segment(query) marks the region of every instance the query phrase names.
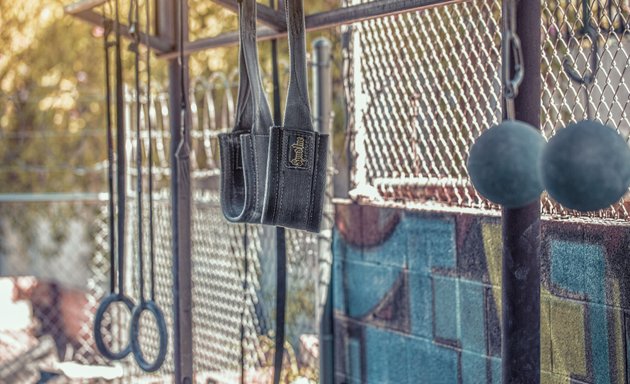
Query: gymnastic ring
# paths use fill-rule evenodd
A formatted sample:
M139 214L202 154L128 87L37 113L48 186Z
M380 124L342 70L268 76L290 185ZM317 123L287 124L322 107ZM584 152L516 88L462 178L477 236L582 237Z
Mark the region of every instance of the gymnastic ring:
M119 352L112 352L104 342L101 327L106 312L111 305L117 303L123 303L128 308L130 312L134 309L134 305L130 298L119 293L112 293L103 300L97 310L94 323L94 336L96 345L98 350L101 354L103 356L109 360L121 360L128 356L131 351L131 347L130 343Z
M149 300L142 302L134 308L131 319L130 336L130 343L133 356L141 369L146 372L155 372L164 364L168 346L168 334L166 322L163 313L154 301ZM155 318L157 325L159 337L159 346L157 358L152 362L148 362L143 355L140 345L139 336L140 325L139 323L141 315L144 311L150 312Z

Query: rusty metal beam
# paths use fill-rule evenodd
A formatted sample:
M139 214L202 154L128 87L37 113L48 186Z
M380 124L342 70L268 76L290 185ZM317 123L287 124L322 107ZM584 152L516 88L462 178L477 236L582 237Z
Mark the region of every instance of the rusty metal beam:
M257 19L263 24L277 31L286 31L286 20L283 12L280 12L262 4L258 3L257 6ZM211 0L214 2L231 11L238 12L238 0Z
M314 31L367 20L377 18L426 9L458 3L467 2L471 0L376 0L376 1L314 14L306 16L306 25L307 31ZM234 45L238 44L239 36L237 32L229 32L213 37L203 38L188 43L185 48L185 53L190 54L205 50ZM286 36L286 30L278 30L267 27L258 28L258 41L271 40ZM171 58L177 55L176 51L158 55L162 58ZM222 2L229 0L218 0Z
M64 8L65 13L73 16L92 25L99 26L103 26L107 22L113 22L113 20L107 18L92 9L98 5L99 6L106 2L105 0L84 0L77 3L72 4ZM164 39L154 36L149 36L149 43L157 55L173 51L173 45ZM127 38L131 38L128 25L121 24L121 35ZM142 42L146 41L146 34L143 32L139 32L141 41Z
M471 1L467 0L377 0L370 2L313 14L306 17L306 25L307 31L314 31L362 21L414 11L418 11L435 7ZM286 22L283 13L258 3L258 16L260 23L267 25L258 29L258 37L260 41L282 38L286 35ZM203 38L187 43L185 47L185 53L190 54L214 48L232 46L238 44L239 36L238 32L228 32L213 37ZM106 0L82 0L64 8L67 13L94 25L102 26L105 18L92 9L103 4ZM167 39L151 36L149 40L158 57L166 59L171 59L177 56L173 43ZM238 2L235 0L211 0L227 9L238 10ZM122 25L122 35L129 38L128 26Z
M106 3L108 0L82 0L75 3L65 6L64 9L65 13L71 15L76 15L88 11L93 10L93 9Z

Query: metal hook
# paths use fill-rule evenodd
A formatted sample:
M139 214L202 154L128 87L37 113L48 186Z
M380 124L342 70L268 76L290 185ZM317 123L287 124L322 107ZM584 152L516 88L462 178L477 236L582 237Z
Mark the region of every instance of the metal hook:
M590 64L590 72L583 76L581 76L577 70L573 66L568 56L564 58L562 65L565 72L570 79L575 82L582 85L589 86L594 83L596 75L599 69L599 36L596 29L589 24L584 27L583 34L589 36L592 42Z
M523 55L521 41L517 35L509 31L508 30L506 38L511 48L514 62L513 66L514 72L510 77L508 68L504 69L504 73L506 73L504 96L507 99L514 99L518 94L518 90L524 79ZM509 63L504 61L504 65L509 65Z

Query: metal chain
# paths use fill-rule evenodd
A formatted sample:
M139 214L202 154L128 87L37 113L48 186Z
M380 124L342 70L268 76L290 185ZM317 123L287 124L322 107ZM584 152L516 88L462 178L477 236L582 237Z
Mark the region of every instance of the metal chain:
M506 115L509 120L515 120L515 113L514 100L518 95L519 89L524 77L522 51L520 38L517 33L516 0L503 0L503 24L504 34L502 52L502 70L504 85L504 97L506 105Z
M593 119L591 106L590 105L590 90L595 81L595 76L599 69L599 37L597 32L591 21L591 16L592 12L589 0L582 0L583 22L583 26L582 33L590 38L592 46L590 61L590 72L583 76L582 76L570 65L568 57L563 60L563 68L568 77L573 81L583 86L585 99L585 106L587 119L591 120Z

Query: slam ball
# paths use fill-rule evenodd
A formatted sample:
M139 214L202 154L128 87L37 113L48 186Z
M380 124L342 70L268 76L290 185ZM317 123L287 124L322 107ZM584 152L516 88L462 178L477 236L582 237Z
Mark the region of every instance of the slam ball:
M468 161L468 171L473 185L482 196L493 202L509 208L515 208L522 207L537 200L544 189L541 181L539 165L541 154L546 141L539 131L527 124L519 121L507 120L483 133L476 141L471 148Z
M623 138L614 129L594 121L587 120L570 125L566 128L559 131L549 142L543 153L541 165L542 180L550 196L567 208L585 212L604 209L620 200L627 191L630 184L630 149Z

